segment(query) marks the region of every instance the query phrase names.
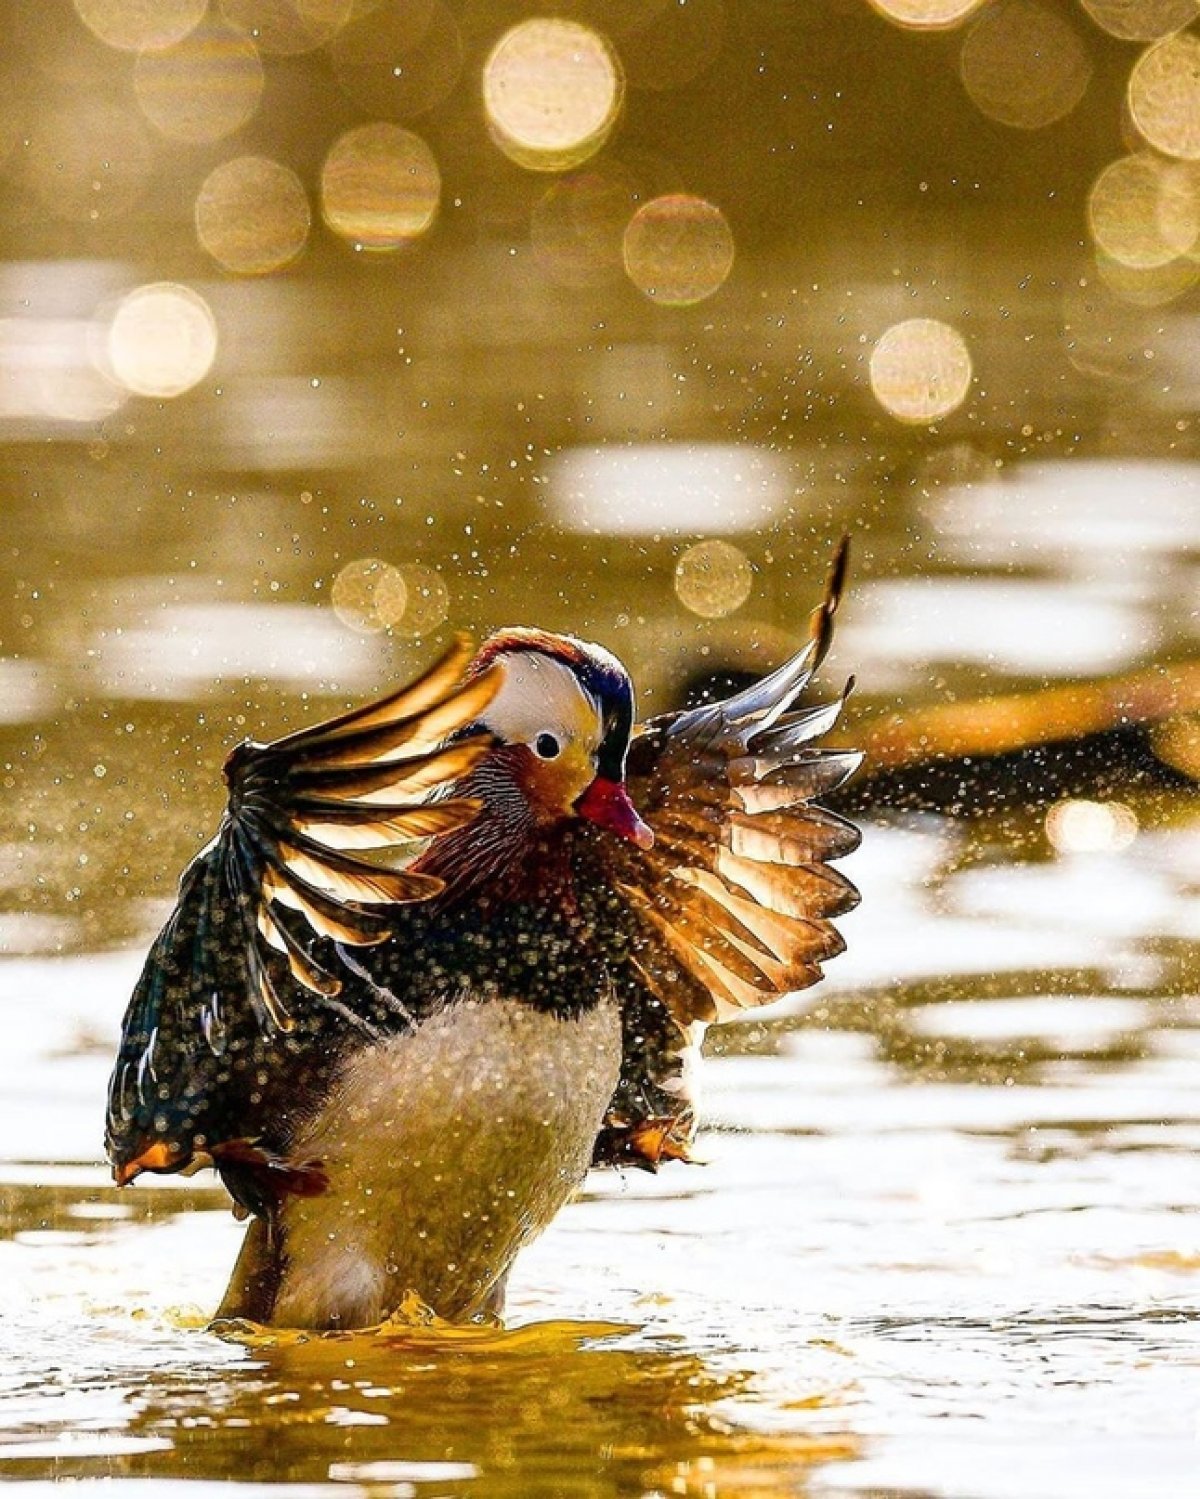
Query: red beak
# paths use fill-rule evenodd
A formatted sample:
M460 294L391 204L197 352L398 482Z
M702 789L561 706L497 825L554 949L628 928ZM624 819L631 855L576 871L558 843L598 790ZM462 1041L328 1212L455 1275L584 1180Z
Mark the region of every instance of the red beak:
M642 820L631 801L625 784L598 775L575 805L579 816L632 842L642 849L648 849L654 845L654 834L651 828Z

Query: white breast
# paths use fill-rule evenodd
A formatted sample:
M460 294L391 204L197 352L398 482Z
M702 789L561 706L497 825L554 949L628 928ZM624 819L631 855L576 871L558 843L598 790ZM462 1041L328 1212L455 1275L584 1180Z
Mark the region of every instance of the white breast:
M514 1254L545 1227L575 1189L587 1169L595 1137L617 1082L621 1052L620 1018L615 1003L605 1003L576 1018L562 1019L513 1001L457 1004L413 1032L365 1050L351 1062L326 1106L294 1149L298 1156L322 1160L330 1178L330 1190L315 1199L290 1198L282 1216L284 1269L272 1321L291 1326L365 1326L381 1320L411 1289L443 1316L461 1319L498 1302Z

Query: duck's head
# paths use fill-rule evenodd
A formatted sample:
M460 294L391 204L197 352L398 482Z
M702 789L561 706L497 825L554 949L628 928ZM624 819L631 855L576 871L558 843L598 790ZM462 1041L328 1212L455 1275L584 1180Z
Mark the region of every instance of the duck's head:
M570 637L528 628L507 628L487 639L470 665L469 677L490 669L498 675L500 684L478 723L499 741L493 759L495 770L505 772L496 794L520 794L535 822L544 826L577 816L647 849L655 838L632 804L625 782L625 761L634 722L634 694L629 674L618 659L602 647Z

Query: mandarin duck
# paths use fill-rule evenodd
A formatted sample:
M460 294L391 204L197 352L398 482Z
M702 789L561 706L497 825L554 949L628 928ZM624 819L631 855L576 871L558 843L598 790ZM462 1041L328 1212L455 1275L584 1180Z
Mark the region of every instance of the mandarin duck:
M815 803L857 767L856 754L817 746L846 699L800 710L795 703L828 649L845 570L844 542L805 647L769 676L729 698L635 723L633 686L623 665L602 646L532 628L500 629L474 654L464 638L420 678L385 699L268 743L242 742L225 763L229 802L216 836L182 874L176 908L153 945L129 1005L109 1092L106 1141L116 1180L214 1166L249 1228L219 1314L279 1326L350 1328L378 1324L412 1292L442 1317L459 1322L501 1312L510 1264L574 1193L590 1165L648 1167L690 1158L695 1123L694 1064L705 1027L814 983L843 943L831 920L857 903L855 888L829 864L857 847L857 829Z

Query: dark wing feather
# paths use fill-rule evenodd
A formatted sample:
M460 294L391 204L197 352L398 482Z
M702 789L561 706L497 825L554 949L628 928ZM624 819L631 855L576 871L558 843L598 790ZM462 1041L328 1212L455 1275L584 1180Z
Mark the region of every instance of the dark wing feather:
M597 1148L597 1160L618 1160L630 1153L629 1129L646 1128L649 1110L665 1110L664 1080L686 1145L690 1114L682 1056L696 1041L704 1023L721 1020L817 982L823 963L844 949L833 920L858 903L854 886L830 864L858 846L858 829L814 802L854 773L861 756L821 748L817 742L834 725L850 687L833 703L803 710L795 705L827 652L845 575L846 545L842 543L806 646L767 678L726 700L653 719L640 728L629 750L627 775L632 800L655 834L655 846L647 852L609 838L586 837L584 877L617 891L617 925L623 928L623 967L627 977L625 1064L612 1116ZM629 1029L653 1036L653 1044L630 1048ZM668 1015L674 1022L673 1045L663 1020Z
M398 906L426 900L443 889L441 880L406 867L377 865L358 851L413 847L464 826L479 808L470 798L437 799L439 793L467 773L492 746L486 734L444 742L477 720L496 689L494 675L463 679L471 644L463 638L417 681L376 703L265 745L246 742L233 751L224 768L230 799L217 836L184 873L176 909L155 941L127 1012L109 1095L107 1147L120 1181L143 1169L174 1170L228 1138L264 1094L263 1069L285 1052L303 1057L306 1037L333 1008L353 1021L337 998L344 984L334 942L353 947L386 940Z

